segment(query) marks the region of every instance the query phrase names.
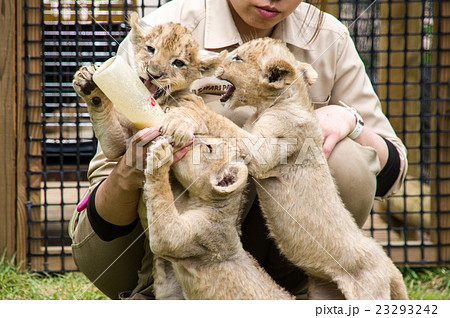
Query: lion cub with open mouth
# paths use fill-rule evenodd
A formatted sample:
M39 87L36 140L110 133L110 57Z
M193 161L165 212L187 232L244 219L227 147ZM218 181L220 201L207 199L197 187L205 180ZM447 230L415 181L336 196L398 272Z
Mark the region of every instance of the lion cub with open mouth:
M189 91L189 87L194 81L203 77L213 75L218 65L223 59L226 52L212 56L200 54L197 42L189 30L179 24L171 22L155 26L150 26L138 19L137 13L131 13L129 19L132 30L129 36L132 44L133 52L127 52L134 55L134 68L139 76L164 112L176 109L183 105L189 105L193 108L206 108L202 99ZM138 130L126 117L117 110L109 99L93 81L93 75L98 68L95 64L80 67L74 76L73 87L78 94L86 103L96 136L100 142L103 152L108 159L117 159L126 152L127 142ZM193 136L181 133L177 135L183 138L172 140L177 145L184 146ZM184 114L186 121L198 121L189 114ZM170 124L165 117L162 123L163 128Z
M306 88L316 81L317 74L310 65L298 62L285 45L273 39L259 39L247 43L236 49L223 63L216 73L219 78L229 81L233 86L222 99L228 107L233 108L248 105L256 106L256 116L250 119L246 128L252 136L253 141L261 142L261 146L248 164L249 173L257 179L257 190L263 213L271 234L286 257L310 275L334 281L347 299L407 299L407 293L401 274L379 245L371 238L364 236L340 198L322 151L323 136Z
M254 106L257 112L244 126L244 130L211 112L203 116L208 135L235 138L241 156L247 164L249 174L256 178L257 190L262 210L271 234L282 252L291 262L306 271L310 276L334 281L347 299L407 299L407 293L401 274L377 242L363 234L342 202L322 151L323 136L308 93L308 86L316 82L317 74L310 65L299 62L284 44L277 40L266 38L247 42L230 53L216 72L217 78L231 82L232 86L220 100L231 110L242 106ZM172 118L172 125L183 125L182 118L175 122ZM310 286L310 290L317 290L319 286Z

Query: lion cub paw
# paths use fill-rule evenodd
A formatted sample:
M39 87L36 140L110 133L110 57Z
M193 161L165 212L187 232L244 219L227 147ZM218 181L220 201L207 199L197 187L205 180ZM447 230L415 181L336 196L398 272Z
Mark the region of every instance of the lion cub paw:
M167 138L170 142L174 148L179 148L184 146L193 138L195 129L195 125L188 118L177 115L176 117L172 115L176 111L172 111L165 116L161 125L161 134Z
M98 68L96 65L92 64L93 65L83 66L75 73L74 78L72 83L75 90L87 103L91 103L95 106L102 106L102 99L107 97L103 93L98 87L93 80L93 75Z
M147 154L147 165L145 171L147 178L156 175L157 173L168 172L173 161L173 147L169 143L167 139L162 137L155 141L148 149Z

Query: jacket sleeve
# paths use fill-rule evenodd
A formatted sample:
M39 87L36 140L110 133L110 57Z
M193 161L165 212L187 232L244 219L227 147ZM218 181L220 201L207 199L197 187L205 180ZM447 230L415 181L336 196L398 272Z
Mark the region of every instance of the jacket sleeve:
M117 164L119 159L113 160L106 158L102 151L100 143L98 143L97 150L96 154L90 162L87 174L88 180L90 184L89 192L90 192L102 181L108 177Z
M396 136L395 132L386 116L382 112L381 104L366 73L364 65L347 31L339 42L339 56L338 56L334 83L330 99L330 104L340 105L341 100L346 104L354 107L363 118L366 126L370 128L373 132L390 141L395 147L399 154L400 160L400 172L396 180L391 187L383 197L377 197L377 199L384 199L389 197L396 193L401 187L406 176L408 164L407 161L407 151L402 141Z

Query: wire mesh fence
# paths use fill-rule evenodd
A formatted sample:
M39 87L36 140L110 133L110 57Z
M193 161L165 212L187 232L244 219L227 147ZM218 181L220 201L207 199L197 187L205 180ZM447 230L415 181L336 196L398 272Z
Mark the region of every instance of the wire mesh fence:
M385 111L397 133L407 146L409 153L409 172L404 188L389 202L377 202L364 229L384 245L388 253L397 264L422 265L450 263L450 231L448 195L450 189L448 168L447 113L445 109L448 102L449 61L448 52L448 25L443 14L444 4L440 1L381 1L328 1L328 11L337 17L348 27ZM71 216L87 187L87 167L96 150L96 142L85 104L78 98L71 85L73 75L81 65L103 62L116 53L118 45L128 32L126 17L130 11L137 11L142 17L167 1L132 0L25 0L24 4L25 20L25 71L26 151L26 184L28 223L28 265L33 271L60 272L77 270L72 260L67 227Z
M449 30L447 27L444 2L438 1L341 1L336 5L336 15L348 26L367 69L369 75L381 101L384 111L398 135L407 146L409 166L407 179L403 188L396 196L387 202L376 202L370 220L366 226L370 233L386 247L388 252L399 263L412 265L421 264L442 264L449 261L449 235L448 208L446 201L448 196L446 167L448 163L444 158L448 148L442 141L447 139L446 113L448 74L448 61L443 59Z

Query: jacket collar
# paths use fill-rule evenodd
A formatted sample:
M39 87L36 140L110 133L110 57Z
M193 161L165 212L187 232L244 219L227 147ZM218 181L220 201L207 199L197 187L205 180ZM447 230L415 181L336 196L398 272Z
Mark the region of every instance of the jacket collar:
M239 33L234 23L227 0L205 0L206 6L204 47L207 49L215 49L224 48L243 43ZM317 18L316 8L311 7L307 18L306 14L310 5L305 3L301 3L294 13L290 15L276 26L272 36L274 38L280 39L284 42L305 50L309 50L313 49L313 45L308 42L314 32L315 26L315 20L309 17ZM302 22L307 19L306 23Z

